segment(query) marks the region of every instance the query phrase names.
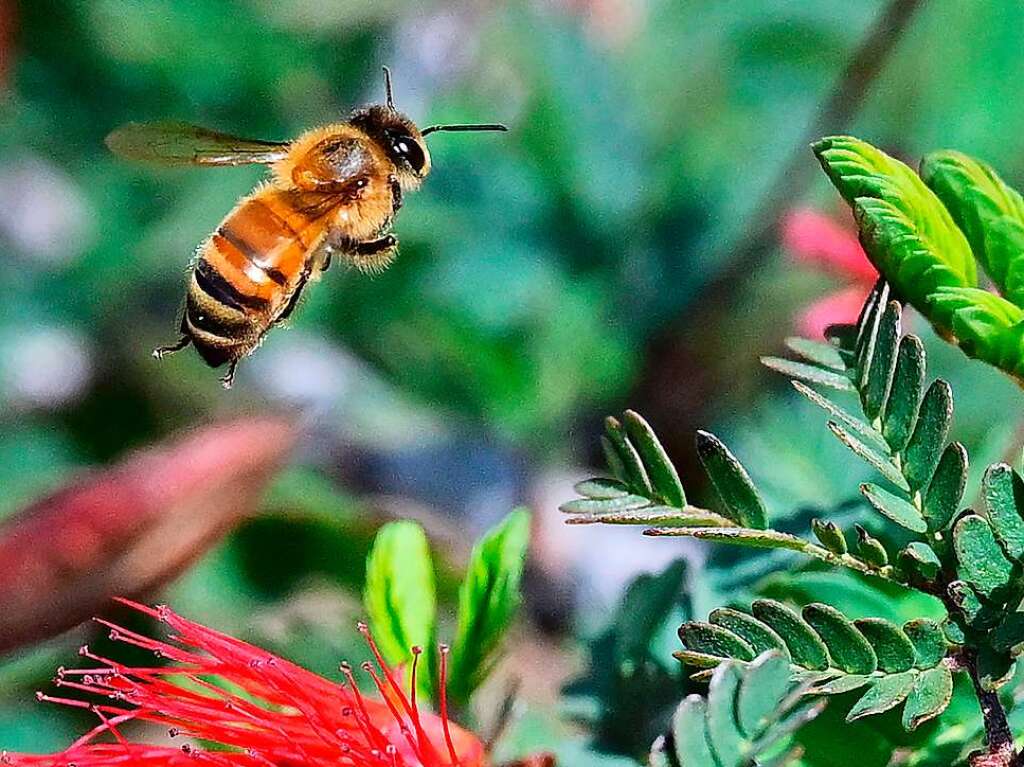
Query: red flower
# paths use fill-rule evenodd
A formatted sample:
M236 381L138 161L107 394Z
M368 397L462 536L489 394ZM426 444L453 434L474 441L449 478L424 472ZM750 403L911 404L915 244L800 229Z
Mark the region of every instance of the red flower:
M101 722L62 753L54 755L2 754L0 764L20 767L191 767L200 764L236 767L486 767L485 747L474 735L449 722L443 692L439 715L424 710L416 703L415 678L420 649L413 648L410 693L403 691L400 674L386 666L365 626L361 626L378 665L363 664L381 697L365 698L356 687L351 668L342 663L344 682L337 684L249 644L182 618L164 606L154 609L128 603L166 623L173 633L166 643L109 624L112 638L150 651L173 662L168 666L126 667L82 648L81 654L99 665L90 669L57 671L57 686L96 697L96 702L38 694L39 699L91 710ZM167 727L171 737L183 736L225 747L218 751L191 744L173 747L128 742L118 728L135 719ZM443 690L447 651L441 650L441 686Z
M810 337L821 337L828 325L855 322L864 301L878 277L878 273L867 257L857 238L855 231L830 217L812 209L797 209L786 215L781 224L782 242L795 261L812 266L842 278L851 285L826 296L803 310L797 321L800 333Z

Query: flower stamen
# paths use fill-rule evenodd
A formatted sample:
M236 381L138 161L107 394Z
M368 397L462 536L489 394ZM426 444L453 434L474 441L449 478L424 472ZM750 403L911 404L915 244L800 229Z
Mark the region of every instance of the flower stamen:
M440 690L439 694L441 719L446 743L452 762L452 767L462 767L455 750L450 730L449 723L447 700L447 666L450 649L447 645L443 644L439 646L440 656Z

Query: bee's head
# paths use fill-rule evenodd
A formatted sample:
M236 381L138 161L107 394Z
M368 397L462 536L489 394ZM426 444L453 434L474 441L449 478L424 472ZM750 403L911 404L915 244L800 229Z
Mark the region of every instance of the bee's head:
M413 121L397 110L394 106L390 69L383 67L387 102L383 105L374 105L358 111L352 118L351 122L368 133L373 138L380 143L396 167L399 182L403 188L415 188L430 171L432 162L424 139L427 134L437 131L457 131L508 130L505 126L497 124L476 124L434 125L420 131Z

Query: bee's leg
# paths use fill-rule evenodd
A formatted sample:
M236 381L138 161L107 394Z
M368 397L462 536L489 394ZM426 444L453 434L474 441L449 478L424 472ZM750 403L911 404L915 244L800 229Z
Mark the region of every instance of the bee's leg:
M229 362L227 371L224 376L223 375L220 380L224 389L231 389L235 375L238 362L237 358Z
M352 247L351 254L357 256L374 256L389 250L393 250L397 248L397 238L390 234L388 234L377 239L355 243Z
M152 351L152 356L159 360L166 356L181 350L188 346L191 342L191 337L187 335L183 335L175 343L158 347Z
M346 252L355 266L362 271L376 272L382 270L388 266L394 258L398 243L397 238L389 234L373 240L353 243L347 248Z

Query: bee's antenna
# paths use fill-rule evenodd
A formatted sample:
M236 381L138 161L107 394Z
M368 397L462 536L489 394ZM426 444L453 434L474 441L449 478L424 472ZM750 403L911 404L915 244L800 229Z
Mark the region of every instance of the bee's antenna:
M386 104L390 109L394 109L393 92L391 74L389 67L382 66L386 92Z
M421 131L421 135L425 136L433 132L447 131L451 132L472 131L509 131L506 125L494 123L492 124L450 124L434 125L427 127Z

